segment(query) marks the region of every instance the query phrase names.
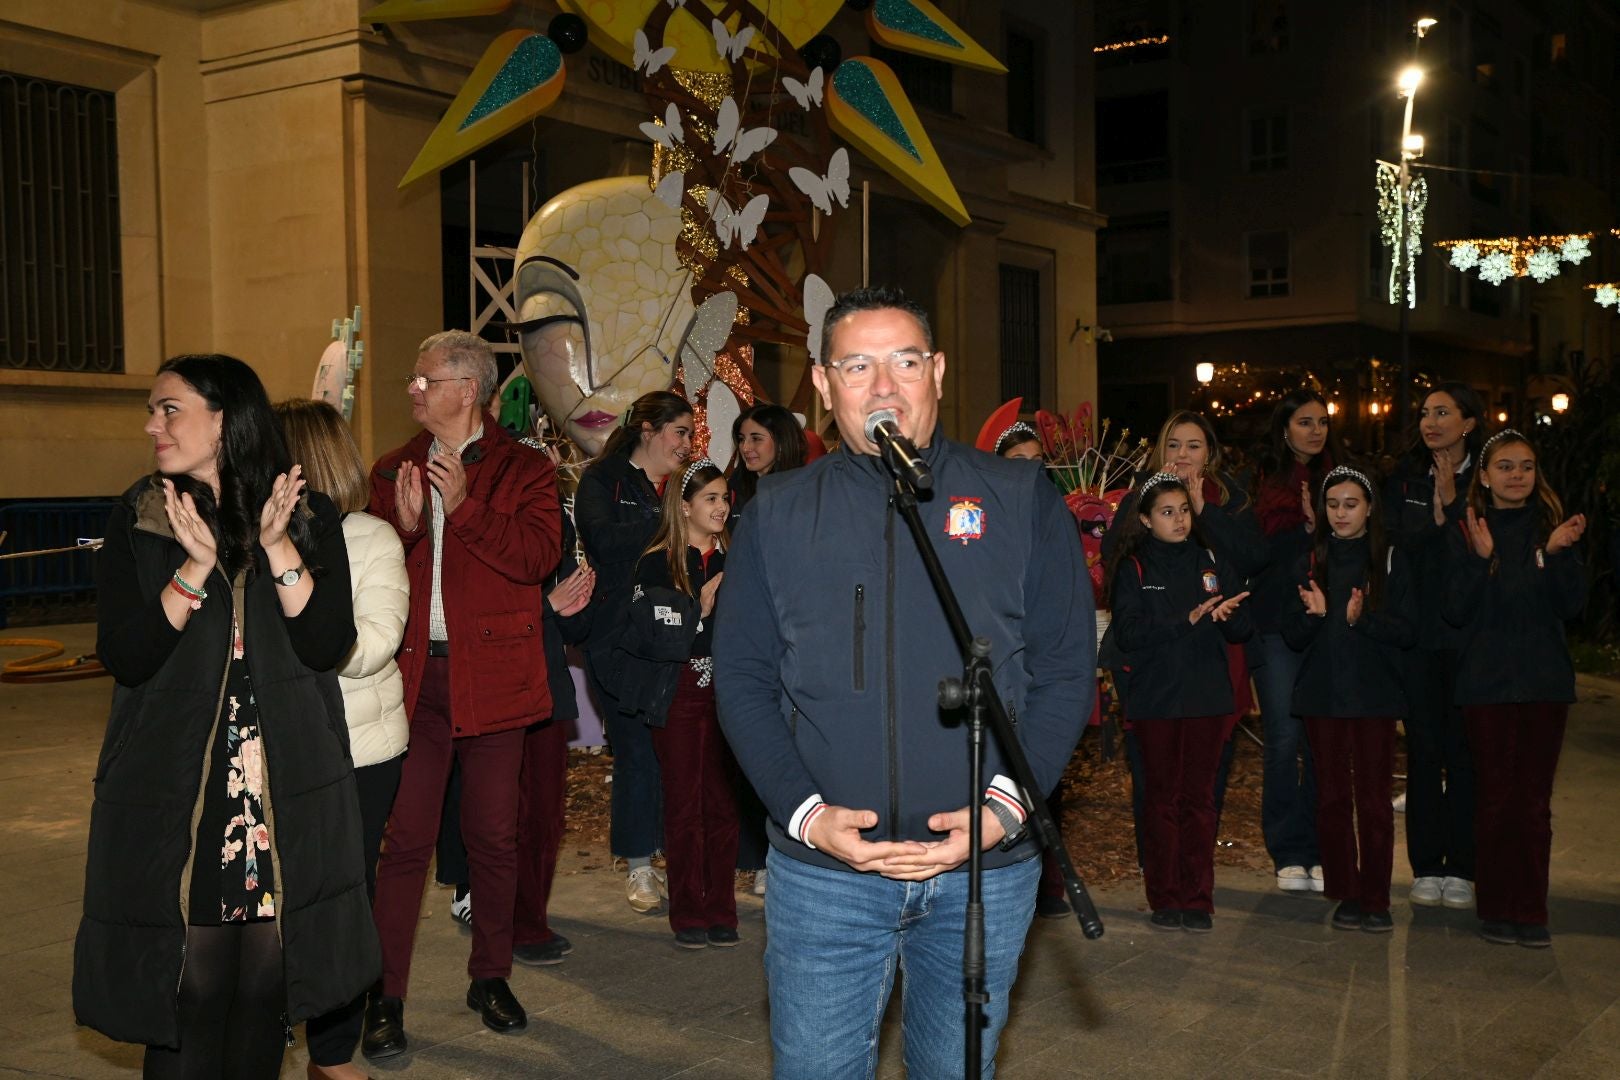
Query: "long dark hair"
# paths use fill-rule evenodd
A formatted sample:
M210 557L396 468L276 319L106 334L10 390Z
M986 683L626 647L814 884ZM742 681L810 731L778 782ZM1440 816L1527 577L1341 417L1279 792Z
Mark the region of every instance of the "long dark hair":
M1301 387L1287 393L1277 404L1268 423L1267 435L1258 452L1262 483L1285 483L1296 461L1293 450L1287 439L1288 428L1295 413L1305 405L1314 402L1326 408L1326 400L1320 392L1310 387ZM1330 468L1346 460L1330 419L1327 439L1322 450L1307 464L1313 488Z
M1464 439L1466 450L1476 469L1479 465L1479 455L1486 437L1485 426L1487 422L1486 406L1474 387L1462 382L1449 381L1440 383L1429 390L1420 403L1425 403L1434 394L1443 393L1450 397L1464 417L1476 421L1473 429L1466 434ZM1423 440L1420 431L1414 431L1412 444L1405 456L1405 464L1415 471L1425 474L1432 463L1432 457Z
M1104 567L1105 604L1112 595L1119 566L1126 560L1133 557L1151 534L1150 530L1142 521L1142 517L1151 517L1154 508L1164 495L1177 493L1191 500L1186 485L1176 474L1160 472L1145 479L1142 486L1147 488L1145 496L1140 496L1133 511L1122 525L1113 552ZM1194 516L1188 541L1207 547Z
M598 460L615 456L629 456L639 443L643 425L648 423L655 433L681 417L693 414L693 407L685 398L671 391L653 391L639 397L632 405L622 426L614 430L598 456Z
M292 464L281 429L261 381L251 367L237 358L219 354L189 354L168 359L159 369L159 373L174 372L205 400L210 411L221 414L221 431L217 454L219 493L217 502L210 486L185 475L165 476L174 484L177 494L189 493L217 543L220 568L230 580L241 570L254 568L258 555L260 515L278 474L289 472ZM288 535L307 564L311 558L307 521L295 511L288 525Z
M687 567L687 549L689 545L686 515L682 513L682 504L715 480L724 478L724 473L713 463L704 459L683 467L681 471L682 481L667 483L663 497L658 529L643 554L662 553L666 557L671 578L676 588L689 595L696 596ZM729 532L723 529L717 539L722 550L729 545Z
M1329 545L1334 536L1327 514L1326 501L1328 487L1352 482L1362 491L1369 509L1366 525L1368 544L1367 587L1364 607L1369 611L1378 607L1387 583L1389 558L1380 499L1365 473L1345 467L1333 469L1318 487L1315 497L1315 523L1311 576L1326 596L1328 592Z
M808 444L797 418L783 406L772 403L757 403L742 412L732 424L734 455L730 468L732 486L737 493L739 504L744 504L754 496L759 478L742 464L740 448L742 423L750 421L769 431L775 445L775 458L768 472L773 474L804 466L808 457Z

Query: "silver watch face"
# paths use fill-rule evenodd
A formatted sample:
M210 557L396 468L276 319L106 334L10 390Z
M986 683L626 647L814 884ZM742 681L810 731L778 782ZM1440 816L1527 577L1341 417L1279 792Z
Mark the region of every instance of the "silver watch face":
M286 571L279 575L277 579L279 583L285 586L291 586L296 584L300 577L300 572L298 568L294 568Z

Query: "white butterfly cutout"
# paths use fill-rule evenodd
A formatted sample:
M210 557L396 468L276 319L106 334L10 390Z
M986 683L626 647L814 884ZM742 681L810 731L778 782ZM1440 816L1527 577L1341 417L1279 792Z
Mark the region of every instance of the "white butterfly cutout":
M734 35L730 34L723 23L718 19L713 19L711 26L718 55L724 59L728 59L734 62L738 60L755 34L755 27L746 27L741 29Z
M783 85L802 109L809 111L813 106L818 107L823 104L825 74L821 67L817 67L810 74L806 82L801 82L790 77L783 77Z
M720 107L714 133L714 152L718 155L725 154L729 148L733 149L730 160L740 163L769 146L779 135L775 128L765 127L745 129L740 127L740 112L735 99L727 97Z
M795 186L809 198L822 214L832 213L832 200L836 199L841 206L847 208L850 191L849 178L850 167L847 149L840 146L832 155L829 161L827 174L824 178L811 170L800 167L789 168L789 176Z
M661 179L654 190L655 197L672 208L678 209L682 203L685 187L685 172L669 172Z
M740 211L734 210L723 196L711 189L708 206L712 216L715 231L722 247L730 247L734 237L745 251L757 235L769 206L768 194L760 194L751 199Z
M819 363L822 332L825 317L835 301L835 296L831 288L822 278L812 273L805 277L803 289L805 318L808 324L807 347L812 362Z
M675 103L668 103L662 125L655 122L644 122L639 125L640 130L650 139L666 149L672 149L674 144L683 141L684 133L679 109Z
M649 77L665 66L674 56L677 49L673 46L667 46L653 51L644 30L637 29L634 34L633 67L637 70L644 70Z

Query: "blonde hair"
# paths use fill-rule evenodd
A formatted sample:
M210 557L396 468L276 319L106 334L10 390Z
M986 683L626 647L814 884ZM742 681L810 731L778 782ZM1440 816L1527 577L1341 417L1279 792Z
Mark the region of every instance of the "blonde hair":
M281 425L292 461L302 466L309 490L325 493L343 513L365 510L369 501L367 470L348 426L336 409L327 402L296 398L275 403L273 410Z
M1168 441L1171 433L1176 427L1186 424L1191 424L1199 428L1204 437L1208 453L1204 472L1214 483L1218 492L1217 505L1224 505L1229 501L1231 494L1221 474L1222 454L1219 440L1210 422L1201 414L1187 409L1173 413L1161 426L1155 449L1156 463L1160 469L1165 467Z
M714 480L724 480L724 473L713 462L706 460L684 466L669 477L663 494L659 528L642 555L660 552L665 553L673 585L683 593L696 596L688 573L686 551L689 545L686 516L682 505ZM729 531L723 528L717 539L722 549L729 546Z

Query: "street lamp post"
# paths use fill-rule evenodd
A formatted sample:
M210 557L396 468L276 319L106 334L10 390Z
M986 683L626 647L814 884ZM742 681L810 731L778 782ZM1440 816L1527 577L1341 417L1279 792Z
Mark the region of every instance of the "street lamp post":
M1412 380L1410 346L1410 310L1415 305L1414 260L1410 232L1414 207L1411 163L1423 154L1424 138L1411 132L1416 93L1424 74L1416 63L1421 41L1438 20L1425 17L1413 23L1413 63L1399 74L1398 86L1405 100L1400 149L1398 185L1400 205L1399 237L1395 254L1399 264L1399 277L1408 295L1401 296L1399 314L1400 370L1396 403L1396 431L1403 432L1410 421Z

